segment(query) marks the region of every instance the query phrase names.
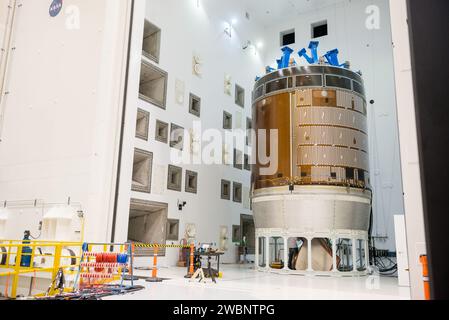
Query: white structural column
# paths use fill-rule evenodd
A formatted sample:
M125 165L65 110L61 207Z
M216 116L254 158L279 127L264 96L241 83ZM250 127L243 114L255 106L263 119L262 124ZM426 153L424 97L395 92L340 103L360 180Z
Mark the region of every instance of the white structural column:
M270 268L270 262L269 264L270 258L270 241L269 243L270 237L266 237L265 243L266 249L265 247L266 252L265 261L265 267L268 271Z
M308 270L306 271L313 272L312 263L312 238L307 238L308 244L307 249L308 247Z
M353 267L353 271L356 272L357 270L357 248L356 243L357 245L357 240L353 238L352 241L352 253Z
M256 271L259 266L259 239L261 238L257 237L256 236L255 251L255 263Z
M337 247L336 245L337 239L332 239L332 244L333 262L333 272L338 272L337 263Z
M289 252L288 241L288 237L283 236L284 244L284 270L289 270L288 264L289 260Z
M365 266L366 270L368 270L369 262L369 244L367 240L364 241L365 257Z

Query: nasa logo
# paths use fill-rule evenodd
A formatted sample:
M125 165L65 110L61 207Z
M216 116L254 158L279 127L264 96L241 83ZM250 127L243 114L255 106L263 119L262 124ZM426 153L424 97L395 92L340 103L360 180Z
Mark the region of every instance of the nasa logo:
M50 6L49 11L49 13L51 17L55 17L61 12L63 4L63 0L53 0L53 1Z

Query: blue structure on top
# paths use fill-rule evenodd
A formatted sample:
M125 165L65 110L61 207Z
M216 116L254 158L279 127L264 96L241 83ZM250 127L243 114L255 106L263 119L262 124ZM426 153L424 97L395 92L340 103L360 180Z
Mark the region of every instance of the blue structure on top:
M307 54L307 50L304 48L300 51L298 53L299 56L305 58L309 64L315 64L319 62L318 51L319 42L317 41L311 41L308 48L311 50L311 56L310 58Z
M311 41L309 45L309 49L311 50L311 56L310 58L307 54L307 50L304 48L300 51L298 53L299 56L305 58L309 64L315 64L319 62L318 51L319 42L317 41ZM347 63L341 64L340 63L338 58L339 52L338 48L330 51L328 51L324 56L328 64L337 67L342 67L347 68L349 67Z
M276 69L273 68L269 66L266 67L266 72L267 74L275 71Z
M304 59L310 64L319 64L320 60L318 53L319 41L311 41L308 47L310 50L310 57L307 53L307 49L304 48L298 52L299 57ZM348 62L340 64L338 56L340 51L338 49L334 49L327 52L324 57L329 65L336 67L341 67L349 69L349 64ZM278 70L290 67L290 61L291 55L294 50L287 46L280 49L283 53L282 57L276 60ZM275 71L275 69L267 65L266 70L267 74ZM256 81L257 81L261 78L257 76ZM296 65L296 61L294 61L292 65Z
M282 68L286 68L289 67L291 53L292 53L295 51L289 47L285 47L281 49L283 53L283 58L282 56L281 62Z
M326 55L324 56L329 64L333 66L340 67L347 67L347 63L341 64L340 65L338 57L339 51L337 48L326 53Z
M278 68L278 69L282 69L283 67L283 63L282 59L277 59L279 60L276 60Z

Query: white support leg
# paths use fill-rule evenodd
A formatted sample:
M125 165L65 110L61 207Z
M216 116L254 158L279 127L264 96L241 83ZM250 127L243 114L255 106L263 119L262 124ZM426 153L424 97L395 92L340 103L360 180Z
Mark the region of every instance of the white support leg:
M367 239L365 242L365 262L366 270L369 270L369 243Z
M357 240L356 239L352 239L352 252L353 268L353 272L357 272L357 251L356 244Z
M256 271L259 267L259 239L261 238L257 237L256 239L255 248L255 265Z
M284 237L283 236L284 246L284 270L287 271L289 270L288 264L289 260L289 253L288 242L288 238Z
M308 247L307 245L308 251L308 267L307 271L309 272L313 272L312 263L312 240L314 239L308 238L307 237Z
M270 248L269 237L264 238L266 239L266 246L265 251L266 249L265 261L265 268L268 270L270 270L270 263L269 265L270 257Z
M333 262L333 272L338 272L337 259L337 244L336 246L337 239L332 239L332 244Z

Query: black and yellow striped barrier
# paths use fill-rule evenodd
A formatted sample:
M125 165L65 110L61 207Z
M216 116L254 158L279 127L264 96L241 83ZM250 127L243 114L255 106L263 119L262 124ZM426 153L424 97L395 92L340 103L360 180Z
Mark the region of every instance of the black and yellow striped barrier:
M152 244L136 243L132 243L133 249L132 248L133 252L135 248L152 248L154 249L153 258L152 277L153 279L157 279L157 275L158 269L157 264L159 249L162 248L183 248L190 249L190 260L189 271L188 275L193 277L194 271L194 252L195 248L194 244L186 245L173 245Z
M191 245L171 245L153 244L135 243L134 242L134 247L139 248L191 248Z

